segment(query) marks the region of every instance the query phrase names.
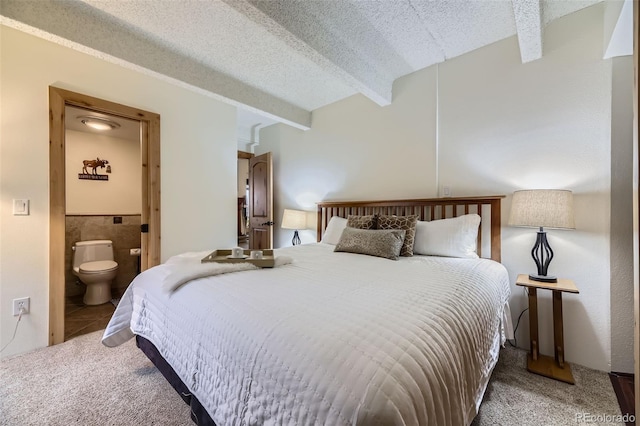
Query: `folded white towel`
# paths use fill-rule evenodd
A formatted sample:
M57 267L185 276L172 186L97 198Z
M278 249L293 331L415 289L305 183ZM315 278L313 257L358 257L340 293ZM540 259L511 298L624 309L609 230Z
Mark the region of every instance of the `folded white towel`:
M221 263L211 262L203 263L191 261L178 262L180 263L164 264L170 270L163 280L162 287L165 292L170 292L174 291L182 285L190 281L200 278L227 273L260 269L260 268L248 262L230 263ZM275 258L274 267L279 267L293 262L292 258L285 256L279 256Z

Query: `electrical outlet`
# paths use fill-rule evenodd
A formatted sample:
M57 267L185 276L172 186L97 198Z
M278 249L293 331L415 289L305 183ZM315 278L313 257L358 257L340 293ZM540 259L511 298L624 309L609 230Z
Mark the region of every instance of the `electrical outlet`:
M17 316L20 314L20 310L23 309L23 315L29 313L30 311L30 298L28 297L24 297L24 298L13 299L13 316Z
M443 185L442 190L442 196L445 197L451 197L452 195L451 187L447 185Z

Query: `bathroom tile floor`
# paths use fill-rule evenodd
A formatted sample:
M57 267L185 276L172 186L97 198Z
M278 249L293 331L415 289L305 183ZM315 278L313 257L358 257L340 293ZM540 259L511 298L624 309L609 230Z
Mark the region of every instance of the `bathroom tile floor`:
M66 298L65 311L65 341L84 334L99 330L104 329L109 321L116 307L110 302L100 305L89 306L82 303L83 295L71 296Z

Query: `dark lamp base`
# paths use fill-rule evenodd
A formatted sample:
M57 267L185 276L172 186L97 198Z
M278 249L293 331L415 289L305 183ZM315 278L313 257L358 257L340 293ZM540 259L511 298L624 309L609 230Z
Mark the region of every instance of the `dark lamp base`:
M301 240L298 233L298 230L296 230L295 229L294 234L292 241L292 245L297 245L301 244Z
M529 279L533 281L546 282L553 283L557 282L557 277L549 275L544 276L535 274L529 274Z

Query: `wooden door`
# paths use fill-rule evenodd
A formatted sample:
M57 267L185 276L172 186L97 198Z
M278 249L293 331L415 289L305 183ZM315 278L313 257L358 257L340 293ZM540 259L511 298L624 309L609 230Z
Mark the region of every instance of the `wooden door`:
M273 195L272 156L270 152L249 159L249 249L271 249L273 244Z

